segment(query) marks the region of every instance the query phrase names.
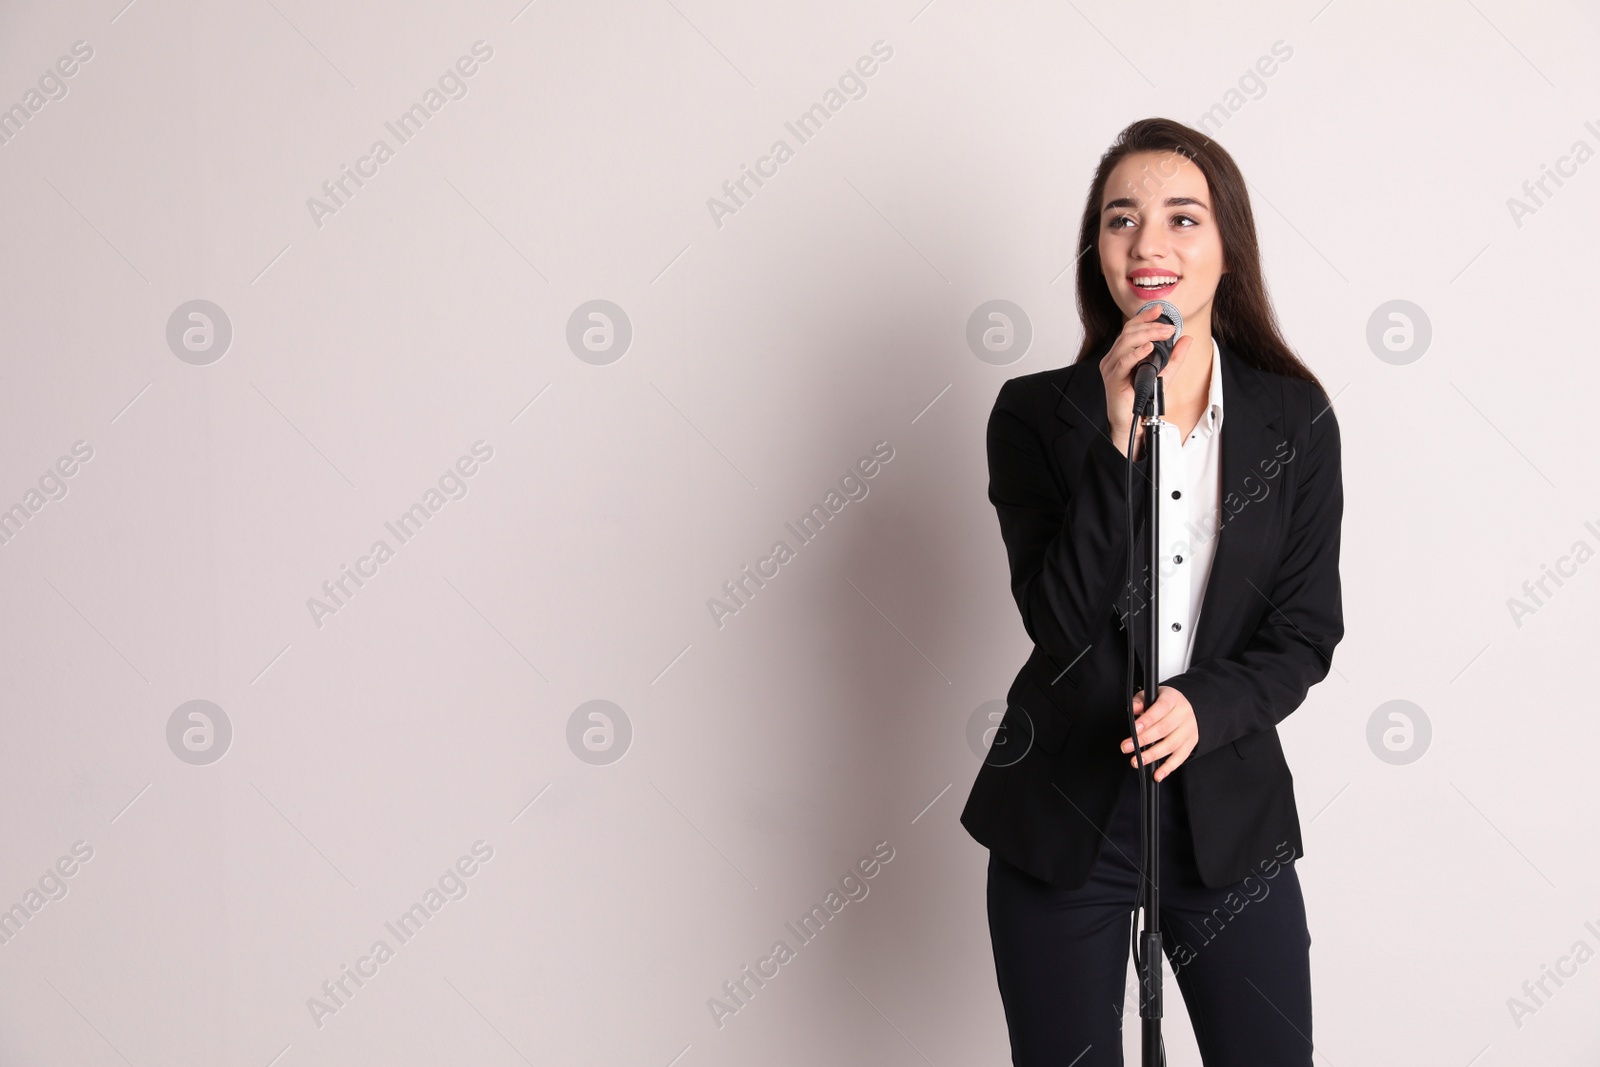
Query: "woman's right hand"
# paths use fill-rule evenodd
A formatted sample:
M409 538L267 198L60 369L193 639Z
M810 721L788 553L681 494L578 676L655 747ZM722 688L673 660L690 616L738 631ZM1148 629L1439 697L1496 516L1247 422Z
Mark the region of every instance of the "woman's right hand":
M1157 321L1163 310L1157 305L1126 321L1122 331L1100 363L1100 370L1104 383L1111 440L1120 453L1127 454L1129 432L1133 422L1132 409L1134 396L1133 371L1136 365L1153 351L1154 342L1170 338L1176 327ZM1167 368L1174 369L1193 339L1185 335L1174 347ZM1136 456L1144 434L1142 425L1135 440Z

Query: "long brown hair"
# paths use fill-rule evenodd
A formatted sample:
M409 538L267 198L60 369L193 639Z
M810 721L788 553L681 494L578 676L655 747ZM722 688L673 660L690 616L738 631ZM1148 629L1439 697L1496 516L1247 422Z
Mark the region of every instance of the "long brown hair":
M1246 184L1233 158L1219 145L1200 132L1171 120L1151 117L1128 125L1103 155L1094 175L1081 220L1076 288L1078 309L1085 334L1075 363L1098 358L1121 331L1125 320L1103 277L1097 245L1103 196L1110 172L1124 157L1141 152L1178 152L1199 167L1209 186L1228 270L1221 276L1213 299L1212 332L1234 355L1257 369L1322 385L1310 369L1298 358L1281 335L1262 277L1259 246Z

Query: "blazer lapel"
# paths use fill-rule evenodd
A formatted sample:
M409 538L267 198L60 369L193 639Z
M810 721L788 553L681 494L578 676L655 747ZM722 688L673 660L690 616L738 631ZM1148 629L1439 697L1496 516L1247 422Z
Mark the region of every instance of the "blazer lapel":
M1270 559L1264 549L1284 503L1282 462L1286 453L1280 404L1276 404L1263 374L1241 361L1226 345L1221 354L1224 414L1220 441L1219 532L1190 659L1193 664L1216 655L1230 644L1230 627L1241 606L1263 595L1247 585L1247 580L1259 588L1266 578L1261 569Z
M1069 496L1079 490L1077 483L1086 452L1099 436L1111 442L1104 384L1097 364L1109 344L1091 359L1071 365L1066 380L1056 383L1060 396L1054 412L1062 427L1062 432L1053 440L1052 453L1064 493ZM1134 522L1134 560L1143 561L1146 556L1144 522L1148 478L1145 464L1135 464L1132 482ZM1147 647L1145 616L1137 610L1137 602L1130 618L1135 655L1141 664ZM1116 595L1110 608L1108 623L1121 624L1123 614L1127 611L1125 571L1120 571L1115 577Z

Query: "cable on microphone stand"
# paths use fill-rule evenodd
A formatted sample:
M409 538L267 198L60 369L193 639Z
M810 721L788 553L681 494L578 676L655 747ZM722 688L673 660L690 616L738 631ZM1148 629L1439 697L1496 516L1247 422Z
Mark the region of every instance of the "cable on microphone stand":
M1128 611L1125 616L1124 631L1127 636L1125 663L1125 709L1139 777L1139 791L1141 842L1141 859L1138 883L1130 924L1130 950L1136 974L1140 979L1141 1005L1148 992L1144 983L1148 965L1160 967L1160 960L1147 961L1140 949L1138 929L1140 911L1148 909L1146 885L1151 856L1150 824L1148 819L1149 791L1152 785L1147 778L1133 710L1134 658L1133 623L1133 599L1135 586L1133 485L1134 447L1141 413L1137 408L1129 432L1125 469L1126 546ZM1163 1034L1159 1046L1159 1062L1162 1067L1166 1064Z

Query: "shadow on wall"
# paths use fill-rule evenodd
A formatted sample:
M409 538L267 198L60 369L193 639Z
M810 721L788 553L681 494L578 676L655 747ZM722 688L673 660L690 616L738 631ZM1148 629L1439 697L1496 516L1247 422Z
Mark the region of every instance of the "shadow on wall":
M956 821L978 767L964 735L973 708L1005 692L1010 668L995 672L996 655L1025 657L1027 639L1010 597L1004 548L987 494L985 428L994 397L1006 378L1060 364L1034 359L1001 369L974 359L962 336L969 309L962 297L942 294L948 314L890 313L865 298L826 329L861 340L854 383L863 398L852 412L865 440L881 440L894 450L863 499L849 503L801 554L812 618L799 625L814 636L801 645L821 674L813 720L805 724L820 815L814 852L832 857L811 891L818 901L832 888L838 910L802 954L804 967L826 971L824 986L853 1001L857 989L874 1005L855 1015L862 1030L845 1039L903 1051L904 1039L877 1014L879 1010L926 1049L932 1033L963 1041L1004 1042L1004 1021L991 972L971 965L988 952L984 905L986 853ZM882 841L896 858L858 888L866 894L845 904L847 889L826 881ZM988 1028L949 1030L952 1020L967 1020L983 997L993 998ZM835 454L852 443L836 441L814 451Z

